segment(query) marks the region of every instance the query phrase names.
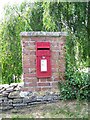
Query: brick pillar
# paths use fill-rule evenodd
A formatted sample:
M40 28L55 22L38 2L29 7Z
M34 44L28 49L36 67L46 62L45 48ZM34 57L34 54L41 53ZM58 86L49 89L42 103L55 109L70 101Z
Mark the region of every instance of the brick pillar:
M65 48L64 48L66 37L66 32L23 32L21 33L22 49L22 62L23 70L23 74L24 88L25 86L24 90L29 91L43 91L50 90L57 89L57 85L58 81L63 80L64 80L65 64ZM50 42L51 48L51 68L52 74L50 78L37 78L36 73L36 42Z

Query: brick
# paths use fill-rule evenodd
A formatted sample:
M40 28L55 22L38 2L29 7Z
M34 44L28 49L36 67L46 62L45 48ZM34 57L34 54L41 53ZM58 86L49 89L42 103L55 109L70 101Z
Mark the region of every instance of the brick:
M56 61L58 57L59 59L59 54L52 54L52 59L56 59Z
M25 78L24 82L32 82L32 79L26 78Z
M29 73L29 69L27 68L23 68L23 73Z
M57 78L55 77L60 75L59 74L57 71L56 73L52 73L53 78Z
M27 77L36 77L36 75L35 73L33 74L26 73L28 74L24 74L24 78Z
M35 41L30 41L30 45L29 43L30 46L34 45L35 47ZM31 38L31 40L32 40L32 39Z
M47 88L43 87L42 86L41 91L48 91L49 90L50 92L51 88Z
M35 87L30 87L29 85L28 90L29 91L35 92L33 91L35 91Z
M60 79L61 78L58 77L54 78L54 81L59 81Z
M59 67L58 66L57 62L56 61L55 63L53 63L51 64L52 68L51 67L52 70Z
M36 83L32 81L33 82L25 82L24 86L29 87L29 86L34 87L32 86L37 86L37 83Z
M53 69L54 68L58 68L58 64L56 62L55 64L56 61L51 63L53 64L51 65Z
M48 36L44 38L48 41L55 42L58 40L58 37L50 37Z
M47 81L52 81L52 79L51 78L47 78Z
M29 58L30 60L34 59L35 60L36 59L36 55L30 55Z
M52 85L52 87L57 88L58 88L58 82L53 82Z
M44 41L45 39L45 37L31 37L31 41Z
M24 87L23 89L22 87L22 91L28 91L29 90L28 87Z
M35 45L31 45L29 46L24 47L28 50L35 50Z
M55 56L55 54L52 58L52 61L53 59L55 63L55 61L58 62L59 58L59 56Z
M36 69L34 68L29 68L29 73L35 73L36 71Z
M66 38L67 37L64 36L60 37L61 40L66 41Z
M33 87L37 86L37 83L33 82L29 83L25 83L25 86L28 87Z
M26 68L30 68L30 65L28 64L23 64L23 67Z
M52 48L56 46L57 47L58 46L57 42L52 42L51 46Z
M47 82L47 79L41 78L43 79L39 79L39 82Z
M28 46L28 41L23 41L23 47Z
M50 83L43 82L39 82L38 85L39 86L50 86Z
M58 72L58 68L52 68L52 72L55 73L53 72Z
M60 51L59 50L55 51L57 50L55 50L51 51L52 57L54 57L52 56L56 54L60 55Z
M51 49L56 50L60 49L57 47L59 46L52 46Z
M25 55L36 55L36 51L34 50L29 50L25 49L25 51L24 49L22 53Z
M62 67L64 70L65 66L63 63L59 65L61 70Z
M38 81L39 80L35 77L26 77L24 81L26 82L30 82L30 83L34 82L37 83Z
M31 55L36 55L36 51L34 50L30 50L29 53Z
M23 62L23 64L30 64L30 63L29 59L24 59Z
M30 82L25 81L24 86L27 87L30 83Z
M65 79L65 75L64 72L60 72L59 78L61 79L59 80L64 80Z
M23 57L23 61L29 59L29 56L27 55L23 55L22 59Z
M33 64L30 64L29 68L36 68L36 66L33 62Z
M31 59L29 60L30 64L32 64L30 63L36 64L36 60L35 59Z
M59 71L61 72L65 72L65 68L63 67L62 69L61 67Z
M60 60L65 61L65 57L66 56L62 55L60 56Z
M40 90L41 92L41 87L37 88L39 87L35 87L35 91L39 92Z
M22 36L22 41L30 41L32 39L29 37L24 36L23 38Z

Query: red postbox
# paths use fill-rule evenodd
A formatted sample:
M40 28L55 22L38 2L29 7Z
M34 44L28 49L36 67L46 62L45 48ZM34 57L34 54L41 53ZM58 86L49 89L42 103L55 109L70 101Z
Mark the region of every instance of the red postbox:
M50 50L50 43L48 42L37 42L36 45L36 57L37 55L36 60L36 69L37 77L40 78L44 78L51 77L51 64L50 57L51 59Z

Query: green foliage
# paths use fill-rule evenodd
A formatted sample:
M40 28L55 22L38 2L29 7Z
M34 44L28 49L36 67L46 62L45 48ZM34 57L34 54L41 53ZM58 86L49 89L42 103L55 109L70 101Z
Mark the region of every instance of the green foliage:
M44 30L49 31L56 31L56 26L54 21L51 15L50 14L50 3L44 2L43 5L44 10L43 15L43 22Z
M5 19L2 24L2 29L0 37L1 37L2 47L2 83L9 83L14 82L13 79L14 76L17 77L17 80L19 80L19 76L21 75L22 68L21 61L19 64L19 62L21 59L21 54L20 50L21 52L20 40L19 35L21 28L19 24L21 21L18 16L11 15L14 14L14 11L12 11L12 7L11 9L10 7L8 11L6 9L6 14L7 16L7 12L11 12L10 13L7 17L9 18L7 19ZM16 80L16 78L14 79Z
M89 3L85 2L84 3L80 3L74 2L76 3L70 2L72 3L65 2L67 3L59 2L48 2L50 3L45 3L44 5L44 9L46 9L44 13L44 25L46 30L51 31L61 31L65 30L65 31L69 30L73 32L76 37L75 42L76 40L76 43L74 42L72 36L71 39L70 44L68 44L72 46L73 49L76 45L78 48L79 59L77 60L82 61L83 59L86 63L87 61L87 66L89 66L90 59L89 56L89 43L90 39L88 35L89 33L90 27L87 26L89 26L90 18L86 17L89 16L90 16L90 10L88 13L87 10L89 10L90 5L90 1ZM71 57L74 57L76 53L71 55L73 56ZM68 39L67 40L68 42Z
M10 83L8 84L15 82L19 82L21 78L22 70L22 53L20 37L20 32L25 31L32 31L30 30L37 31L41 31L43 28L43 10L42 3L35 3L35 4L27 2L23 2L20 6L18 5L14 5L12 6L8 5L5 7L4 14L4 19L3 19L1 24L0 25L0 45L1 43L0 54L2 59L0 59L0 61L2 64L2 83Z
M75 98L80 99L85 99L89 100L90 98L89 97L90 91L89 86L90 88L90 84L89 79L90 75L86 73L82 73L84 72L80 73L80 72L76 70L77 71L73 71L71 75L71 71L70 70L67 76L67 80L64 82L59 82L59 87L62 99L77 99Z
M2 60L1 58L2 66L2 83L10 83L8 84L15 82L19 82L20 80L20 79L22 72L22 62L21 64L22 58L21 46L20 35L19 37L20 32L26 29L27 27L28 25L26 23L26 19L21 19L23 18L23 15L25 11L24 11L26 7L25 8L26 4L24 2L24 4L22 3L23 6L20 6L20 10L19 9L18 6L7 6L5 9L5 17L3 21L2 20L1 29L0 35L1 49L2 49L1 52L1 56ZM22 11L20 12L18 11ZM21 14L22 16L20 16ZM26 24L27 26L25 26Z
M90 89L89 91L90 84L89 80L90 76L90 74L86 72L81 71L84 69L85 69L86 63L82 58L82 60L78 57L80 57L79 54L77 42L77 38L78 39L72 32L68 31L69 35L67 36L66 47L66 68L65 77L66 81L62 82L63 81L59 82L59 87L62 98L63 99L85 99L89 100L90 98L89 99Z
M32 30L37 31L41 31L43 28L43 9L42 2L37 3L39 2L35 3L35 4L31 11L30 21L30 25L32 29Z

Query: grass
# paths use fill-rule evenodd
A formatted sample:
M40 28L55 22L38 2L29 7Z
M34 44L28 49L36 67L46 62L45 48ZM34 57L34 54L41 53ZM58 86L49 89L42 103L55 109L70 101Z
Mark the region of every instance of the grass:
M87 102L83 101L85 102L69 101L58 101L60 102L45 104L40 104L32 106L29 106L25 108L19 109L14 109L9 111L3 112L4 119L5 117L6 119L8 115L11 119L12 120L17 120L21 118L23 120L28 120L30 117L30 120L34 120L36 118L88 118L88 106Z

